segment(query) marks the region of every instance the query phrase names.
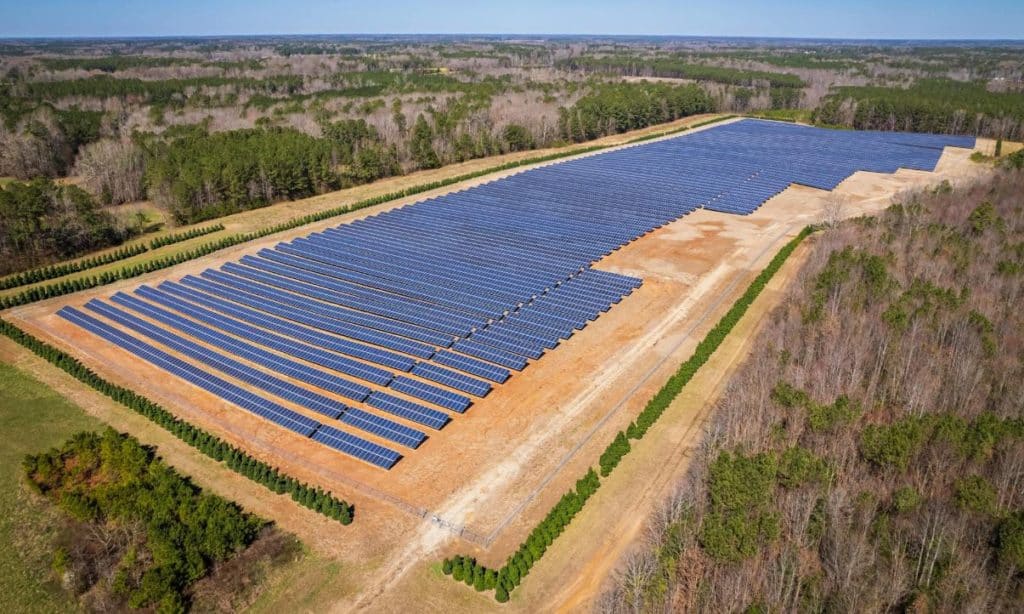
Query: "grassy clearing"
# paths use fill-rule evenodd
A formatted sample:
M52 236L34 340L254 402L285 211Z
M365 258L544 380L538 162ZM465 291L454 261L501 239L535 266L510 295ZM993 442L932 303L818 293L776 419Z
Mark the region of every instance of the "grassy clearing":
M267 589L263 591L257 599L245 609L251 613L275 613L287 609L294 611L325 611L333 604L356 591L356 587L340 562L323 557L306 549L300 558L271 572L266 579Z
M749 116L762 119L800 123L811 123L811 111L800 109L773 109L750 113Z
M0 548L5 554L0 560L0 612L54 612L71 610L75 606L50 580L49 566L50 560L49 538L55 529L58 513L50 506L30 495L21 480L21 461L25 454L38 452L59 444L73 434L82 430L101 428L103 424L37 380L13 366L0 363L0 495Z

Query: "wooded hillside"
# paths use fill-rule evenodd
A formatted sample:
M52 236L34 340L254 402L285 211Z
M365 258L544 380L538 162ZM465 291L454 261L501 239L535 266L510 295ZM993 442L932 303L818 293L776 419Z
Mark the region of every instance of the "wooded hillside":
M646 539L622 563L599 608L607 612L688 611L1015 611L1024 603L1024 317L1019 307L1024 287L1024 172L1009 171L960 191L941 185L933 192L905 198L877 217L853 220L820 233L799 278L757 339L754 353L733 379L710 424L687 480L651 520Z

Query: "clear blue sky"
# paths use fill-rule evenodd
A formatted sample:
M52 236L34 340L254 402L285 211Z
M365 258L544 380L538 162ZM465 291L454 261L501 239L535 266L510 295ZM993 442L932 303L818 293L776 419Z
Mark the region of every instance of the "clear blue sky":
M343 33L472 33L709 35L856 38L1024 38L1024 0L639 0L634 2L599 0L439 0L416 2L409 0L73 0L0 0L0 37L45 36L158 36L183 35Z

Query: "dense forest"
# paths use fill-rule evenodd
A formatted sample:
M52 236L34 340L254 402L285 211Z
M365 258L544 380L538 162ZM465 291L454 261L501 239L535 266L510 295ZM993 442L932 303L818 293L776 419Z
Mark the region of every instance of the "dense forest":
M12 182L6 186L0 186L0 255L0 275L48 262L54 257L65 258L117 244L139 231L138 227L124 227L108 212L101 209L94 198L86 191L73 185L59 186L49 179L39 178L27 183Z
M923 79L906 88L891 88L872 86L838 88L816 111L815 118L818 122L861 129L960 134L979 134L1014 140L1024 139L1024 94L1017 92L991 92L983 84L952 81L948 79Z
M598 609L610 612L699 611L1017 611L1024 598L1024 372L1024 320L1017 306L1024 292L1024 173L1008 170L955 191L946 183L929 192L906 197L877 217L853 219L819 234L798 279L757 337L754 352L732 380L708 427L685 482L649 521L647 535L622 562Z
M708 94L695 85L685 85L621 83L605 85L578 100L573 106L563 109L560 118L560 129L565 138L572 141L585 141L609 134L619 133L714 110L714 103Z
M29 486L59 507L68 517L67 525L57 537L52 566L62 583L85 601L84 606L93 612L146 608L166 612L181 611L188 605L190 588L210 573L213 566L236 555L257 539L265 522L241 511L235 504L215 495L204 493L168 466L135 439L109 429L102 433L79 433L60 448L25 458L23 466Z
M247 130L190 136L155 145L148 157L146 179L152 199L167 206L179 222L187 223L213 218L274 201L300 198L338 188L338 179L331 163L331 150L327 142L291 129Z

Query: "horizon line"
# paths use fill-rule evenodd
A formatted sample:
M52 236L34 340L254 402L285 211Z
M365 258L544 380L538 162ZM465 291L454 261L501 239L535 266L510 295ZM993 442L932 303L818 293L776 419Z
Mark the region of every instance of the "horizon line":
M414 33L388 32L336 32L276 33L259 33L207 34L114 34L108 35L66 34L0 35L0 41L75 40L123 40L160 39L236 38L303 37L329 37L333 36L356 37L414 37L418 36L441 37L522 37L561 38L584 37L630 38L726 39L749 40L842 41L915 42L941 41L948 42L991 42L1024 43L1024 38L986 37L922 37L916 36L894 37L840 36L764 35L686 34L629 34L599 33L527 33L505 32L418 32Z

